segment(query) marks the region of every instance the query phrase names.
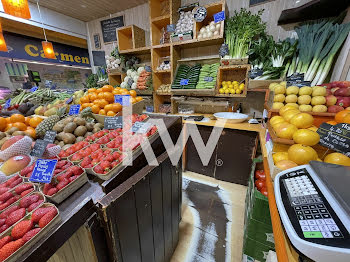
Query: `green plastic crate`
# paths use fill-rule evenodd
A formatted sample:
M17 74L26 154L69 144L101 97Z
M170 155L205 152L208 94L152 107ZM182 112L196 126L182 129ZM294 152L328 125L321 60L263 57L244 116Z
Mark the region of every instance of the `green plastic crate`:
M271 225L271 219L269 207L268 198L262 194L255 188L253 189L251 196L251 201L252 203L250 209L250 217L254 219L264 223L268 225Z
M273 249L275 249L275 245L274 241L273 232L272 226L261 222L256 220L252 218L249 218L246 227L246 236L249 238L259 242Z
M245 238L243 253L244 254L262 262L266 261L266 258L268 254L269 250L273 250L273 249L255 240L251 239L247 237L248 238Z

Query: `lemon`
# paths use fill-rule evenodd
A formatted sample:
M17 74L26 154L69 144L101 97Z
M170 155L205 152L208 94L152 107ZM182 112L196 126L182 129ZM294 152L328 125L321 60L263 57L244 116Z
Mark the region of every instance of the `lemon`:
M225 85L226 83L226 81L224 81L223 80L222 85Z
M238 84L238 82L237 81L233 81L233 84Z
M231 81L227 81L226 84L231 85L232 84Z
M238 89L236 90L236 94L241 94L242 92L242 90Z
M231 94L235 94L235 90L233 89L229 89Z
M230 84L229 87L230 89L234 88L234 85Z
M222 88L220 88L219 91L220 94L224 94L225 92L226 91Z
M225 91L225 94L229 94L230 92L229 88L228 90L227 88Z

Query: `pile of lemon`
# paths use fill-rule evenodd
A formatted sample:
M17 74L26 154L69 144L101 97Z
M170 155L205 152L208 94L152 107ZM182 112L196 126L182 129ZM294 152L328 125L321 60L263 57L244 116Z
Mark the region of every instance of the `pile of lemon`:
M219 93L222 94L241 94L243 91L245 87L245 85L244 83L240 84L236 81L223 81L220 90L219 88Z

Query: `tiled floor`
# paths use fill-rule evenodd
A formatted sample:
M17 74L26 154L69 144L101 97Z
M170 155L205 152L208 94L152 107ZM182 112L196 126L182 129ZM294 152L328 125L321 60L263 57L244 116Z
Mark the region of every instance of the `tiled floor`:
M171 261L172 262L235 262L242 261L242 252L244 224L244 219L245 199L247 187L221 181L205 176L190 172L185 172L183 175L183 195L182 218L180 225L180 230L179 243Z

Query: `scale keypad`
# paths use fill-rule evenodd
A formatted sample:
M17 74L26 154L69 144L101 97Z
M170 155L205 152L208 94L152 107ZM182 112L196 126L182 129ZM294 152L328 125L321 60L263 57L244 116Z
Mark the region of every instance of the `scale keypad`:
M307 175L299 175L293 177L285 178L283 181L287 191L289 199L298 219L302 231L305 238L343 238L343 235L333 219L325 204Z

